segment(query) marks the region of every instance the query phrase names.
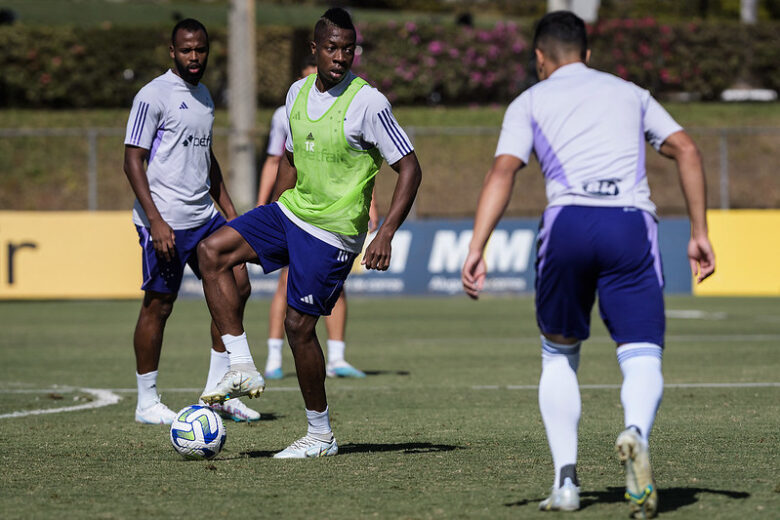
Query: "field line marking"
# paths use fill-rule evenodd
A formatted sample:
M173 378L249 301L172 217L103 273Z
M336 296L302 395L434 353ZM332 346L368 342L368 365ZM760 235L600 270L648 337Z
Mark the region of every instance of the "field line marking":
M21 417L56 413L77 411L98 408L115 404L119 402L121 398L117 394L110 390L106 389L100 389L80 388L74 389L93 396L96 400L83 404L58 408L40 409L13 412L5 414L0 414L0 419ZM28 393L30 390L16 392L12 391L6 393Z
M752 342L775 341L780 340L780 334L704 334L676 335L672 334L665 337L665 344L697 342L715 342L719 343L732 342ZM429 338L413 338L403 341L408 345L414 345L435 343L456 344L481 344L485 341L485 337L460 337L454 338L433 337ZM490 338L490 343L511 344L539 343L539 335L535 336L522 336L512 337ZM609 336L592 336L583 342L585 346L589 343L615 343Z
M697 388L711 389L714 388L773 388L780 387L780 382L744 382L742 383L674 383L664 384L664 388L674 389ZM502 389L513 390L537 390L539 385L507 385L502 387L495 385L480 385L470 387L475 390L498 390ZM621 384L581 384L579 389L621 389Z

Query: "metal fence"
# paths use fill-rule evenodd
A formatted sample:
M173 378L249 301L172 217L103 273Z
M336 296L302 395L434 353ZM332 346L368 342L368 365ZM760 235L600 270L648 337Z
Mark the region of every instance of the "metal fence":
M0 128L0 139L7 140L22 138L79 137L85 139L87 152L85 177L87 188L87 210L94 211L102 208L98 208L99 152L98 142L100 138L125 136L125 128L93 127L86 128ZM780 136L780 127L734 127L708 128L690 127L685 130L695 136L707 136L718 140L718 149L719 209L730 209L730 139L736 137L769 137ZM417 138L453 136L466 137L489 136L498 135L499 128L493 127L404 127L413 143ZM770 164L776 164L780 153L780 146L771 145L773 157L769 159ZM214 136L229 137L229 128L218 127L214 129ZM257 134L257 140L265 139L265 134Z

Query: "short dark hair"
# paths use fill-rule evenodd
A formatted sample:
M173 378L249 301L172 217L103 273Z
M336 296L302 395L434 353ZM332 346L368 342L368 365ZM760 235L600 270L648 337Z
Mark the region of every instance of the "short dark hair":
M559 61L564 53L578 52L582 61L586 58L588 47L586 26L582 19L570 11L555 11L547 14L538 21L536 28L533 43L533 48L537 48L549 55L554 61Z
M343 29L349 30L356 32L351 16L345 9L336 7L328 9L322 16L315 25L314 32L314 41L317 42L325 36L325 32L330 28L334 26Z
M202 23L197 20L191 18L187 18L179 21L174 27L171 33L171 44L175 46L175 40L178 30L185 30L189 32L193 32L201 31L205 34L207 42L209 41L208 33L205 27Z

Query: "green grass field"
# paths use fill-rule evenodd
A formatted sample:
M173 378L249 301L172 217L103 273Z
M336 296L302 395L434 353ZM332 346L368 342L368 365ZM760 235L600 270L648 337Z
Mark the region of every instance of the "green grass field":
M338 457L307 461L273 460L269 456L304 433L305 420L290 355L285 353L286 379L272 383L257 403L265 419L253 425L228 423L226 449L213 462L184 461L169 445L167 427L134 424L135 384L131 339L139 302L0 302L0 447L0 516L7 518L171 518L175 517L322 518L558 518L536 510L551 485L552 469L534 390L541 366L531 298L494 298L474 303L463 299L351 299L347 357L370 374L365 380L328 380L333 427L342 448ZM780 399L777 344L780 337L780 299L745 299L670 297L665 365L666 391L652 439L653 460L661 492L661 518L778 518L780 485L778 474ZM610 340L599 323L585 347L579 373L583 399L580 454L583 508L576 518L626 518L628 509L622 498L623 476L611 446L623 425L617 386L621 379ZM179 301L166 333L159 383L164 401L175 409L195 402L204 382L208 365L207 312L203 301ZM251 301L246 326L257 362L264 362L268 302ZM86 389L107 389L122 398L117 404L79 411L10 417L10 413L98 403Z

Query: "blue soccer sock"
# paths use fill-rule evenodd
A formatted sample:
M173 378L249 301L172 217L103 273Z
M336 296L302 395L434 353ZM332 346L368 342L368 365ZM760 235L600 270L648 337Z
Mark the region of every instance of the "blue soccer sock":
M629 343L620 346L617 350L618 360L623 377L623 382L621 390L621 401L624 409L625 427L633 426L637 428L642 438L647 442L662 398L664 381L662 371L662 347L649 343Z
M580 342L573 345L557 344L542 336L542 372L539 385L539 405L552 455L555 470L554 487L558 488L561 484L560 480L562 467L572 466L576 468L578 440L577 436L578 424L581 412L581 400L576 371L579 363Z

